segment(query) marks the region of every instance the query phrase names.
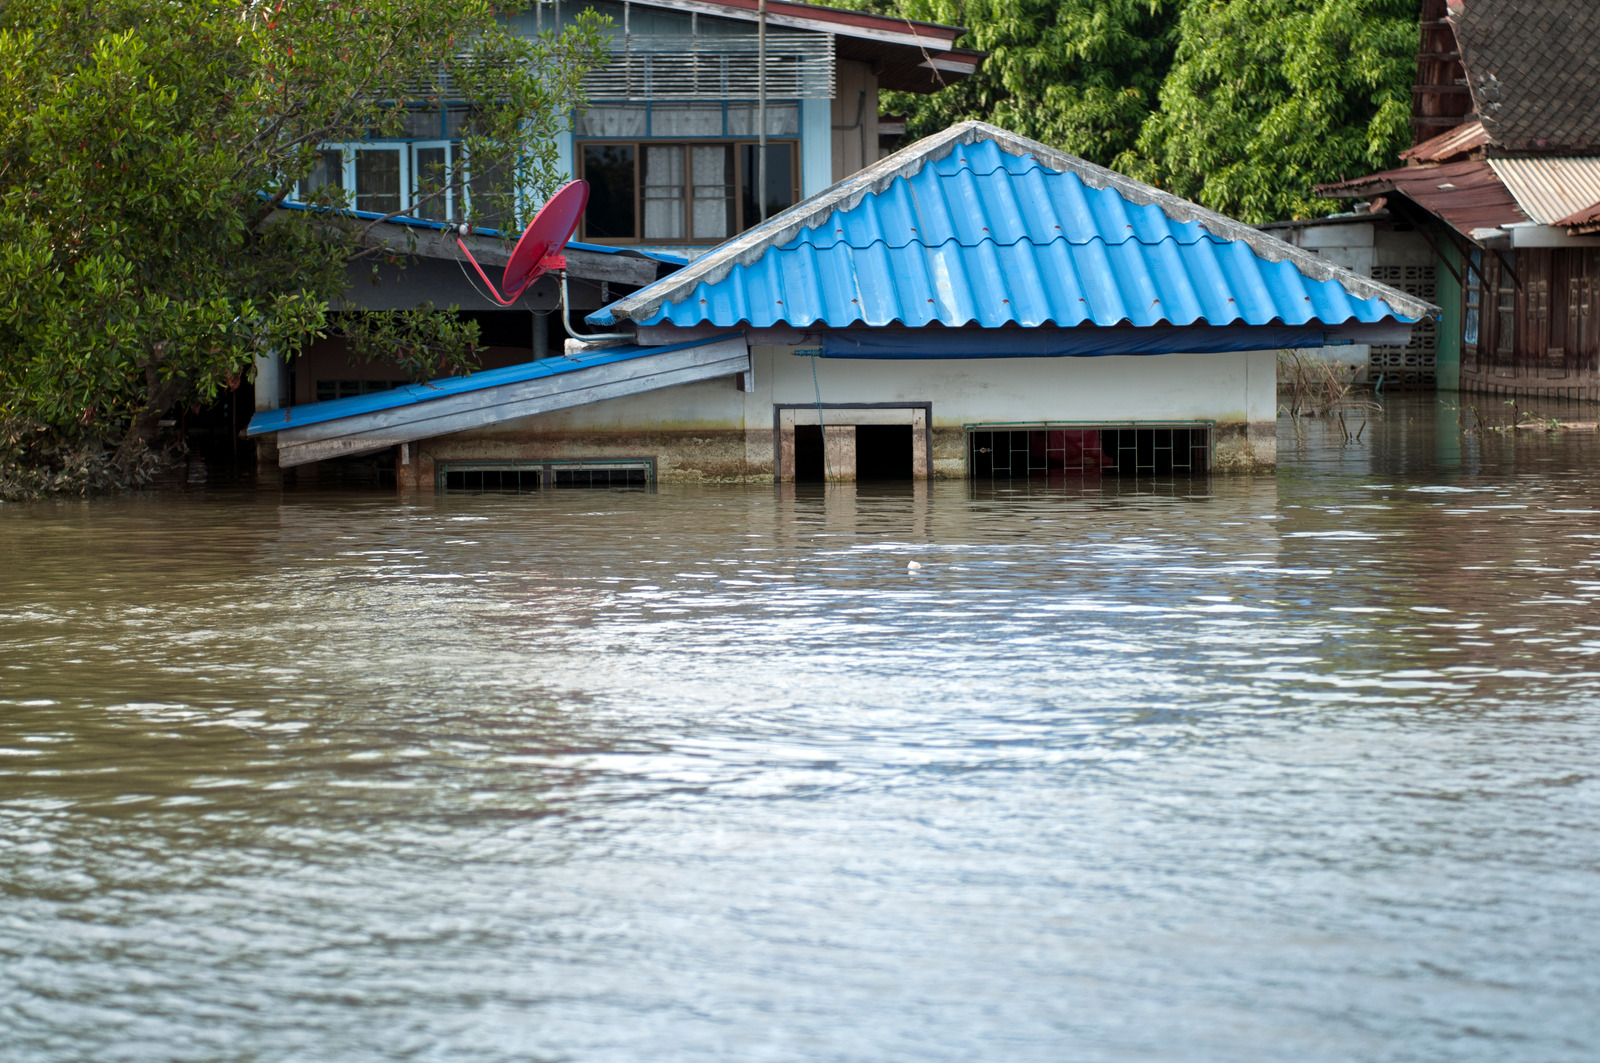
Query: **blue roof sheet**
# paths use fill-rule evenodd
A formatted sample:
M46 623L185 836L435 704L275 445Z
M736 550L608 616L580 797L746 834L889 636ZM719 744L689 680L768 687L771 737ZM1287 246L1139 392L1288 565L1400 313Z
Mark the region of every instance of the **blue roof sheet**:
M1075 173L1048 168L1036 154L1006 151L990 138L961 144L789 237L710 275L687 293L682 287L698 263L588 316L590 322L609 325L624 317L642 325L753 327L947 326L1288 325L1416 321L1380 297L1355 297L1339 279L1315 280L1291 258L1275 261L1259 254L1245 238L1224 238L1198 220L1177 220L1155 202L1137 203L1114 187L1094 187ZM784 232L781 216L756 231Z
M421 403L453 395L536 379L711 343L738 333L669 345L653 346L623 345L593 349L573 356L561 356L417 384L412 384L364 395L259 412L252 417L246 435L254 436L302 426Z

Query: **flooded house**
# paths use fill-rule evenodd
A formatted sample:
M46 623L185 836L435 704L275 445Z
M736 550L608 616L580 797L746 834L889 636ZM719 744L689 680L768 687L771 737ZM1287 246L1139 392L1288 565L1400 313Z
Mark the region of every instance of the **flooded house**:
M1272 468L1276 459L1276 356L1282 348L1406 342L1414 324L1435 312L1430 304L1187 201L991 125L969 121L903 148L585 316L589 339L550 356L463 377L260 413L249 430L274 441L283 466L391 451L401 486L421 490L694 480L1006 479L1039 475L1139 476Z
M1288 238L1425 297L1432 291L1443 311L1428 350L1428 334L1419 329L1409 349L1373 348L1368 375L1390 374L1396 383L1436 381L1438 388L1493 395L1600 400L1600 316L1594 302L1600 269L1600 67L1593 58L1600 8L1583 0L1423 0L1412 118L1413 142L1397 168L1323 186L1321 194L1357 202L1354 213L1283 227Z

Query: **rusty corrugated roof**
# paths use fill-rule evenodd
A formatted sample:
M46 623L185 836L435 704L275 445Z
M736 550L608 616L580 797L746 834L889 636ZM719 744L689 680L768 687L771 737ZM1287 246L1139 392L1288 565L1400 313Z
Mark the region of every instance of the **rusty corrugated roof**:
M1567 228L1570 234L1576 235L1600 232L1600 200L1553 222L1554 225Z
M1472 121L1420 143L1400 153L1400 159L1418 163L1444 162L1488 144L1489 137L1481 122Z
M1491 159L1488 163L1532 221L1547 225L1600 200L1600 157L1560 157L1551 158Z
M1336 198L1371 198L1394 192L1402 194L1468 236L1475 230L1495 228L1530 220L1501 180L1486 161L1463 161L1432 166L1413 166L1394 169L1343 182L1318 186L1318 194Z

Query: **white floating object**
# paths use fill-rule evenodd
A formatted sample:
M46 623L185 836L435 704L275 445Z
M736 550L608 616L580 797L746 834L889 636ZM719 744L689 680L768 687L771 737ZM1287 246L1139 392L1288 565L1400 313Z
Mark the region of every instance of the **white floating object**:
M907 566L908 570L913 570L920 569L922 566L914 560L908 562Z

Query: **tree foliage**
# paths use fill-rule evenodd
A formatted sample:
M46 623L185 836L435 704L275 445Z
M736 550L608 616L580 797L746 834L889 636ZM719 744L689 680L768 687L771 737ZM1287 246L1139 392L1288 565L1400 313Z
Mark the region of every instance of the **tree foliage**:
M1146 121L1136 148L1118 159L1119 169L1251 223L1323 214L1333 205L1312 195L1313 185L1391 166L1408 139L1419 8L1418 0L1191 0L1182 11L1176 57L1160 93L1159 109Z
M1312 195L1315 184L1391 166L1406 143L1420 0L901 0L888 6L907 17L969 27L961 45L990 52L978 74L929 96L890 94L884 105L910 114L909 133L922 137L962 119L980 118L1146 180L1227 213L1255 222L1323 213L1333 205Z
M163 415L175 405L204 402L249 374L253 355L270 349L292 357L311 339L345 327L327 308L344 288L351 258L389 252L367 249L362 234L374 224L339 213L348 203L336 189L323 190L323 212L275 210L317 163L319 144L398 134L409 116L395 101L475 100L465 141L472 158L542 195L559 181L555 136L580 95L580 79L601 55L600 19L591 16L559 37L517 38L503 30L490 0L6 0L0 0L0 390L0 420L14 445L20 425L54 436L94 437L116 445L123 466L135 464ZM445 311L421 311L378 327L355 321L353 339L438 365L469 354L476 335Z
M911 114L910 132L921 137L958 121L977 117L1105 165L1133 147L1160 89L1176 46L1177 0L903 0L898 12L912 18L970 27L961 44L990 53L978 73L932 96L895 95L887 104Z

